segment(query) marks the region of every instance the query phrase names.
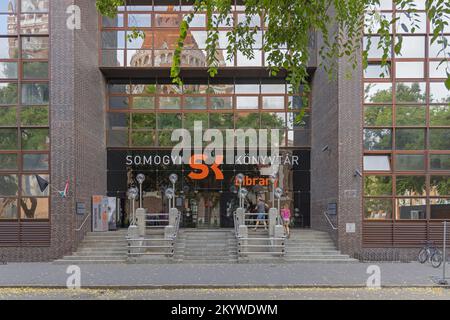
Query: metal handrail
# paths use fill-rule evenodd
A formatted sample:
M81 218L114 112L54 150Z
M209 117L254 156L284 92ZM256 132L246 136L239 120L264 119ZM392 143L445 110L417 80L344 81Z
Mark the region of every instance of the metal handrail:
M333 230L337 230L338 228L334 226L334 225L331 221L328 215L327 211L324 211L323 213L326 219L330 225Z
M81 231L88 218L91 216L91 213L89 213L84 220L80 227L74 230L77 232Z

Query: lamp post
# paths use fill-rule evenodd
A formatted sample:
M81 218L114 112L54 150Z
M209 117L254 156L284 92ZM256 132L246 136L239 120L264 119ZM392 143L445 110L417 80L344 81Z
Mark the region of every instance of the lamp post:
M132 204L131 222L130 223L131 225L135 225L136 224L135 213L135 200L137 196L138 192L137 188L133 187L132 187L128 189L128 197Z
M172 184L173 198L173 202L172 207L175 207L175 185L178 179L178 175L173 173L169 177L169 179Z
M240 207L241 208L243 208L244 203L244 199L245 199L248 193L248 190L245 188L241 188L239 191Z
M275 189L275 193L274 194L277 199L278 203L278 212L280 212L280 200L283 193L283 189L278 187L278 188Z
M276 175L274 172L269 178L272 185L272 207L275 207L275 189Z
M174 196L174 192L172 188L167 188L165 192L165 195L166 197L169 201L169 211L170 211L172 203L172 200Z
M138 181L139 185L139 208L142 208L142 204L143 200L142 195L142 185L145 180L145 175L141 173L137 175L136 180Z
M239 198L239 207L242 207L241 201L242 203L241 194L242 183L244 179L244 175L242 173L238 173L240 174L237 174L235 180L238 182L239 186L238 194Z

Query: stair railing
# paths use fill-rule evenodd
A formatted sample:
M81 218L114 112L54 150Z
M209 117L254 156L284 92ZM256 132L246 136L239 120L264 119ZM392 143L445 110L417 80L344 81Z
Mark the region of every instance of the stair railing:
M328 215L328 212L327 211L323 211L323 213L327 221L332 229L333 230L337 230L338 228L334 226L334 225L330 219Z

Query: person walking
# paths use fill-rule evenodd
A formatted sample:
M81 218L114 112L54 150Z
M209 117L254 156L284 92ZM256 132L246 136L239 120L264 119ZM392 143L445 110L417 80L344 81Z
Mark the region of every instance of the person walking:
M262 198L259 198L257 204L257 219L254 230L256 231L261 221L262 221L264 225L264 229L267 230L267 225L265 220L266 206L266 205Z
M289 239L290 234L289 223L290 225L291 212L289 208L289 205L286 203L283 208L280 213L283 220L283 223L286 234Z

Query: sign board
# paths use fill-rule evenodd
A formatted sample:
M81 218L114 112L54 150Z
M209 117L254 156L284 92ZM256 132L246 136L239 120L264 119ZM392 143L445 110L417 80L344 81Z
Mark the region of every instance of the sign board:
M79 215L85 215L86 211L85 203L83 202L77 202L76 205L76 214Z
M108 205L107 204L108 222L108 229L111 230L116 230L117 228L117 199L114 197L107 197Z
M336 215L337 213L337 203L328 203L327 206L327 214L330 215Z
M356 229L355 223L346 223L346 233L355 233L355 229Z
M95 232L101 232L108 231L108 212L107 214L108 198L106 197L97 195L92 197L92 230Z

